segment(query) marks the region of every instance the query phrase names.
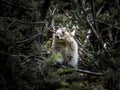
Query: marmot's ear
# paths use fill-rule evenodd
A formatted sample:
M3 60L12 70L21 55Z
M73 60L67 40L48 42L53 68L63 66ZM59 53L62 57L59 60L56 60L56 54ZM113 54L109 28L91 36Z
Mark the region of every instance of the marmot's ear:
M60 27L59 26L55 26L55 31L57 31Z
M73 25L72 29L74 30L71 32L72 37L73 35L74 37L77 30L78 28L79 30L79 27L74 25Z
M66 27L62 27L62 31L66 31L68 29Z
M76 30L75 28L71 33L72 36L75 36Z

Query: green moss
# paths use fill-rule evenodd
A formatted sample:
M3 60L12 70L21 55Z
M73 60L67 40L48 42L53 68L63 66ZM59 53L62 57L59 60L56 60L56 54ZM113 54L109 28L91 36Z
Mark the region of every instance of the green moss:
M48 62L59 62L62 57L63 56L59 53L55 54L54 54L50 56Z

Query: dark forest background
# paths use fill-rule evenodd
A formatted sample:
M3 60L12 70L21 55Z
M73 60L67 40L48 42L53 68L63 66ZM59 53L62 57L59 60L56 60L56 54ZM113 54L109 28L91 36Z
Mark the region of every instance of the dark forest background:
M118 0L0 0L0 90L120 90L120 1ZM65 67L58 64L56 62L60 55L53 55L52 52L52 32L55 26L61 26L68 27L72 32L72 26L78 26L77 30L76 37L75 37L78 43L79 47L79 69L75 70L74 69Z

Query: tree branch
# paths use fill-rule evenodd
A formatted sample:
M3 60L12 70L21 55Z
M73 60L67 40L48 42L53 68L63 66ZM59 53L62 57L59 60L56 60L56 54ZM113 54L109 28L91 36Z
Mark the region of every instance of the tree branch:
M99 41L100 39L100 41L102 45L103 46L104 46L104 42L103 42L102 38L93 25L90 21L90 20L86 12L85 5L85 3L84 5L82 0L81 1L83 12L85 16L85 18L89 26L97 38ZM104 47L103 48L104 50Z
M101 7L99 9L96 14L97 17L99 14L100 14L107 2L106 0Z
M120 30L120 27L116 26L106 22L106 21L98 19L91 19L91 20L104 24L117 29Z
M22 41L20 41L8 44L11 45L9 46L13 45L26 43L26 42L35 40L37 37L41 35L41 33L39 33L29 38Z
M44 0L44 3L42 4L41 15L41 19L44 20L45 20L48 10L49 9L51 0Z
M61 6L61 8L65 14L69 19L72 19L72 15L71 17Z
M79 72L92 75L99 76L103 76L103 74L101 73L89 71L88 70L76 69L77 72Z
M29 11L37 11L33 9L29 9L27 8L22 6L16 5L16 3L11 2L7 1L3 0L5 1L1 0L0 2L7 5L14 6L18 8L19 8Z
M80 69L74 69L78 72L83 73L96 76L103 76L103 73L94 72L86 70ZM60 68L69 68L66 66L62 65L58 65L54 63L48 65ZM71 67L71 69L72 69L72 68Z
M16 22L19 22L23 24L44 24L46 23L41 21L39 22L27 22L20 20L19 20L15 18L7 17L0 17L0 19L4 19L13 20L14 22L12 24Z
M85 18L92 31L93 31L97 38L99 39L99 36L95 29L90 21L86 12L85 6L84 5L82 1L82 0L81 1L83 12L85 14Z

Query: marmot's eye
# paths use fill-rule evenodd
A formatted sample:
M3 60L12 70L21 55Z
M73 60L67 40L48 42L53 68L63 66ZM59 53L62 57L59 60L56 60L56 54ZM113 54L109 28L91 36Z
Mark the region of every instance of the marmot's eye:
M65 33L63 30L62 34L64 35Z

